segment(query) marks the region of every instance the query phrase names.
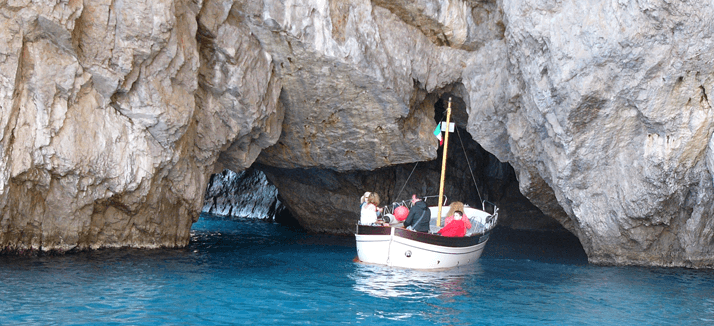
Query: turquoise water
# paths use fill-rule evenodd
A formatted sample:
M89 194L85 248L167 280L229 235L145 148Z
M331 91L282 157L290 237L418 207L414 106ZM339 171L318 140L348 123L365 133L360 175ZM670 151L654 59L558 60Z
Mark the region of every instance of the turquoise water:
M714 271L677 269L591 266L571 238L543 234L510 232L496 230L479 262L469 267L439 272L400 270L355 263L354 238L310 234L277 224L204 215L194 226L191 244L183 250L105 250L67 255L29 258L0 257L0 325L325 325L348 324L381 325L615 325L714 324Z

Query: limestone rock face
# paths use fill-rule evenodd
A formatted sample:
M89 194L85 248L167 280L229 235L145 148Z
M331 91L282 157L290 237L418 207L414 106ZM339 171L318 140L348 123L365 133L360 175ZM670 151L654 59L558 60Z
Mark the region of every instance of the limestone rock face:
M149 247L186 245L192 222L198 217L209 175L227 168L239 173L258 161L274 178L287 207L313 230L343 230L354 222L347 218L326 223L323 214L346 217L347 201L373 183L348 182L355 191L316 187L331 175L377 177L384 171L438 158L434 107L451 95L461 108L456 119L482 148L513 167L522 193L544 213L578 236L592 262L671 266L714 267L712 102L714 37L711 3L619 1L611 2L423 0L413 1L236 1L232 0L84 1L19 1L0 2L0 246L6 250L57 250L121 246ZM309 197L337 198L332 210L318 213L298 207ZM313 194L288 189L296 178Z
M197 220L207 180L220 152L256 154L252 147L267 146L265 139L278 138L282 116L277 103L279 84L272 76L272 64L263 50L247 46L237 57L215 59L210 50L225 50L211 41L225 41L226 36L213 36L208 28L200 26L210 40L199 44L197 19L204 8L201 3L182 1L119 2L115 1L72 1L59 3L16 1L0 3L3 47L0 56L0 244L3 251L56 250L127 246L145 247L182 246L188 243L191 224ZM223 81L219 87L209 88L212 68L221 67ZM249 65L257 75L243 77L236 63L244 59L254 61ZM245 158L231 161L237 166L249 166L253 159ZM238 151L226 152L235 142L240 143ZM230 47L240 46L230 40Z
M505 121L513 163L520 174L521 189L529 198L545 182L553 191L558 203L569 217L563 224L580 238L592 262L676 266L712 266L714 259L712 219L712 102L707 96L713 92L712 41L714 23L710 18L711 4L652 2L593 3L586 6L578 3L539 1L526 3L504 0L503 5L511 73L517 75L522 89L518 102L500 116Z
M251 168L238 173L227 170L212 175L207 187L202 212L215 215L239 217L262 219L273 219L284 207L278 198L278 192L276 187L268 182L265 175L260 171Z
M204 2L198 20L198 28L199 52L201 60L198 76L199 88L196 95L198 110L195 117L197 125L196 144L196 154L205 165L213 164L216 155L219 154L219 162L212 168L216 173L226 168L236 171L242 171L251 165L262 149L275 143L280 135L284 115L282 103L278 101L281 89L281 80L276 74L271 54L265 51L258 40L252 35L250 29L240 11L241 3L230 1L211 0Z
M2 110L0 154L2 158L0 243L4 249L66 250L75 248L130 245L136 242L148 247L186 243L196 201L193 196L200 195L199 186L205 183L205 176L194 173L184 137L195 106L193 102L198 64L194 37L197 24L186 18L196 14L195 6L165 2L133 4L125 10L111 11L108 3L94 2L86 6L77 0L55 6L28 2L3 3L2 11L15 14L1 17L5 40L0 101ZM99 28L95 24L98 20L108 25Z

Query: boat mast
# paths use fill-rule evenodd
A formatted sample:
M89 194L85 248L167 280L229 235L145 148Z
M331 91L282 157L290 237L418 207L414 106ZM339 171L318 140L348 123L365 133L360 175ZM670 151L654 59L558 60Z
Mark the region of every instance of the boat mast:
M440 228L440 223L442 211L442 202L444 186L445 178L446 167L447 157L448 139L450 126L450 122L451 106L452 99L453 98L449 97L447 109L446 124L446 129L444 138L442 166L440 182L438 204L438 209L436 225Z

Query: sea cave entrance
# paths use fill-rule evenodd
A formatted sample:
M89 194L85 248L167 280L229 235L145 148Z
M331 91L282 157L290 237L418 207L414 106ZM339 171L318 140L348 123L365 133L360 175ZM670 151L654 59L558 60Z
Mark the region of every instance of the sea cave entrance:
M382 205L408 199L411 194L437 195L442 156L440 149L437 159L426 162L401 164L368 171L337 172L329 169L285 169L255 163L249 169L237 173L227 170L213 175L207 187L203 212L215 215L256 218L302 228L308 232L352 235L358 216L359 197L365 191L376 191L382 198ZM546 232L567 238L582 250L577 239L556 220L545 214L520 193L515 171L510 164L501 162L473 139L466 129L467 114L466 105L460 97L447 92L431 100L433 104L435 122L442 121L448 97L453 97L452 112L457 129L451 134L447 157L448 175L445 191L450 201L458 200L477 208L483 199L497 204L499 208L499 223L496 229L502 232Z
M204 197L203 213L221 216L226 216L261 220L279 223L291 226L300 226L295 219L282 203L277 188L269 181L261 170L252 167L240 172L235 172L227 169L212 175L209 180Z
M525 197L521 194L515 171L509 163L500 161L473 139L466 129L468 118L465 104L461 97L450 93L444 93L434 104L434 120L438 123L445 120L448 97L452 97L452 116L451 121L455 123L455 130L450 135L447 157L447 167L450 183L447 183L445 192L451 194L465 203L476 207L480 206L480 201L485 200L495 203L499 208L499 227L504 227L515 230L568 232L557 220L545 214ZM425 169L439 171L443 153L440 148L437 160L423 163Z

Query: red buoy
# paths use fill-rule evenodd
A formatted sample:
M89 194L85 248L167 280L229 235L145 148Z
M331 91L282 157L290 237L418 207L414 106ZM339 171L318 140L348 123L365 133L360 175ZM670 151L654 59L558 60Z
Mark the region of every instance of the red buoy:
M400 206L396 208L395 209L393 214L397 220L398 221L404 221L407 217L409 213L409 209L405 206Z

